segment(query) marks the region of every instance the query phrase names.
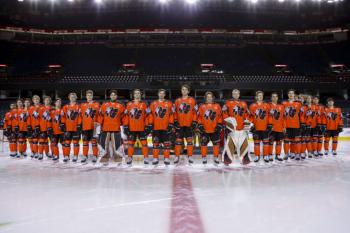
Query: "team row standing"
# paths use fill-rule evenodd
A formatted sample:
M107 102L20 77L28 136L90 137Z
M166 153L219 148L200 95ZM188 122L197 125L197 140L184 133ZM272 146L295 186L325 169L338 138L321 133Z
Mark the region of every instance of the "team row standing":
M117 90L110 91L110 100L101 105L93 100L93 90L86 91L86 102L78 104L76 93L69 93L69 104L62 107L62 100L58 98L54 102L55 107L51 107L51 97L45 97L41 105L39 96L32 96L33 105L30 99L18 100L16 105L10 105L11 109L5 116L5 131L10 143L10 156L26 156L27 139L31 148L31 157L42 160L45 155L58 161L59 155L58 144L61 143L65 163L70 159L71 145L73 143L73 161L77 162L80 148L79 141L82 135L83 143L83 155L81 162L86 163L89 152L89 142L92 146L93 162L97 161L98 152L97 139L99 126L106 135L105 146L106 152L100 161L107 162L112 156L115 161L122 160L116 152L115 144L121 141L121 127L127 136L128 146L128 153L127 164L132 164L135 143L138 138L141 142L145 165L149 163L148 154L147 136L152 133L153 147L153 157L152 164L159 164L159 152L163 148L164 164L170 164L171 135L176 134L174 163L177 164L186 139L188 162L193 163L194 132L199 132L200 146L203 164L207 163L207 145L211 141L213 145L214 162L219 164L220 138L224 123L223 118L234 117L237 122L237 130L244 130L244 125L250 123L254 141L254 161L258 162L262 156L265 162L273 161L273 148L275 143L275 159L281 161L289 158L299 160L314 156L322 156L323 139L325 152L328 153L329 138L332 138L332 153L336 155L337 137L343 126L340 109L335 107L333 99L327 99L327 108L320 106L318 96L300 95L297 100L294 89L288 92L288 100L278 104L278 93L271 93L271 103L263 102L264 95L263 91L256 91L255 102L248 107L246 103L239 99L241 93L236 89L232 91L232 99L227 101L222 108L215 100L212 92L205 92L205 102L198 107L194 98L189 96L190 89L188 85L181 86L182 96L173 103L165 99L166 92L163 88L158 91L158 100L154 101L148 106L141 98L141 91L137 89L133 91L133 100L124 105L117 100ZM281 157L282 141L284 147L285 157ZM52 156L49 152L49 138L51 148ZM110 144L113 148L111 154L109 148Z

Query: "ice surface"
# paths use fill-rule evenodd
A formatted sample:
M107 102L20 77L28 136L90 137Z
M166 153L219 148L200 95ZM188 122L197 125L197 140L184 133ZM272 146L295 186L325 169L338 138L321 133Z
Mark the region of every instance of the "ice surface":
M172 165L167 167L163 165L146 167L138 162L132 167L114 164L107 166L90 164L85 165L59 162L55 163L49 160L40 161L29 159L14 159L7 156L7 145L0 145L0 182L0 232L37 233L46 232L50 233L143 232L159 233L176 232L202 232L213 233L242 232L267 233L294 232L316 233L331 232L337 233L350 232L350 142L340 141L338 157L329 156L319 159L308 159L304 161L293 161L278 163L243 166L236 164L229 167L211 165L211 159L205 167L199 161L193 166L182 164L176 167Z

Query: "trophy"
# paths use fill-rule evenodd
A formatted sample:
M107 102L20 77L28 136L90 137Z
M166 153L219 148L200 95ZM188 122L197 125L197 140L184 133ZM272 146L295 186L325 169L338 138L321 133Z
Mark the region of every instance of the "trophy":
M229 132L227 136L224 149L222 153L222 162L226 165L230 164L236 159L240 160L241 164L245 165L250 163L249 152L248 134L250 122L244 122L245 126L243 130L237 130L237 123L235 117L229 117L224 120L225 122L226 128Z

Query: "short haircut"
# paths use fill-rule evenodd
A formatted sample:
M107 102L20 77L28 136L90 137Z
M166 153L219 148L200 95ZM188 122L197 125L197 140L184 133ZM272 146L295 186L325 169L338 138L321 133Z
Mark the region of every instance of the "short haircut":
M76 97L77 97L77 94L74 92L72 92L68 94L68 97L72 96L72 95Z
M289 89L288 92L289 94L289 92L293 92L295 94L296 93L295 89Z
M37 95L33 95L32 98L32 100L37 99L41 100L39 99L41 98Z
M319 99L319 97L320 96L317 95L313 96L313 99Z
M52 100L50 96L44 96L43 99L46 100L44 99L49 99L51 102Z
M209 91L205 92L205 95L203 96L207 97L208 95L212 95L214 98L214 96L213 92Z
M57 101L61 101L62 103L62 99L61 98L57 98L56 97L55 102Z
M328 97L330 98L327 98L327 102L331 102L330 101L334 102L334 99L332 97Z
M19 100L20 101L23 103L24 102L22 98L19 98L16 100L16 104Z
M273 92L272 91L271 96L273 95L277 95L278 98L279 96L277 92Z
M135 89L132 91L133 95L136 91L139 91L141 94L141 90L139 89Z
M187 84L183 84L182 86L181 84L181 90L184 86L190 93L190 86Z
M240 90L236 89L233 89L232 92L239 92L240 94Z
M260 90L256 91L255 95L258 96L260 94L264 95L264 92Z
M93 96L94 92L91 90L87 90L85 94L87 95L88 94L92 94Z
M158 89L158 94L161 92L165 92L166 94L166 90L164 89Z
M117 90L113 89L109 91L109 95L111 95L113 92L116 96L117 94Z

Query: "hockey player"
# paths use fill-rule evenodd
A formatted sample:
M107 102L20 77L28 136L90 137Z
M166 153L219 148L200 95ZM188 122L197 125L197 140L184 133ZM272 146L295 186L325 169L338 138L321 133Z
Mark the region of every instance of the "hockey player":
M49 137L50 137L51 144L51 149L53 157L53 161L58 161L59 157L59 152L58 143L63 144L63 134L65 130L64 117L65 117L64 112L62 108L62 102L60 98L56 98L55 103L55 109L51 111L52 127L52 131L48 130Z
M89 142L91 142L92 147L93 157L92 162L97 162L98 152L97 138L98 137L94 136L94 131L98 125L98 117L100 105L96 102L93 99L93 91L91 90L87 90L86 92L86 96L87 102L80 105L80 117L82 125L83 147L83 158L81 159L81 163L85 163L87 161L89 148Z
M319 104L319 98L318 96L314 96L313 100L313 104L316 106L317 110L317 123L316 130L318 135L317 136L317 151L313 152L316 154L316 152L318 156L323 156L322 149L322 148L324 137L326 130L326 120L325 109L323 105Z
M272 131L269 136L269 161L273 161L273 155L272 157L274 144L275 142L275 160L282 161L283 161L282 157L280 156L281 154L282 142L284 138L285 128L285 124L284 109L283 105L279 104L278 103L278 95L275 91L271 95L271 102L269 108L270 109L269 114L269 123L272 127Z
M325 109L326 121L326 128L325 139L324 143L325 155L328 155L329 147L329 141L331 137L332 139L332 153L334 156L337 155L337 146L339 133L343 131L343 123L341 109L334 106L334 101L332 98L328 98L327 101L327 108Z
M23 156L25 157L27 156L26 152L27 146L27 137L28 125L30 124L29 119L29 113L30 103L31 105L30 99L26 99L24 102L24 107L21 99L17 101L18 111L17 118L18 116L18 132L17 136L18 142L18 149L19 155L18 153L17 157Z
M153 148L153 159L152 164L156 166L159 162L159 151L162 144L163 146L164 164L169 166L170 162L169 158L170 154L170 134L172 134L174 126L173 127L174 119L173 113L174 111L173 104L169 101L165 99L166 93L167 92L163 89L158 90L158 95L159 99L151 103L150 108L151 111L149 121L152 126Z
M220 136L222 129L222 110L219 104L214 102L214 94L209 91L205 93L205 103L201 104L198 111L198 129L200 133L201 152L202 160L202 164L207 164L207 144L211 141L213 145L213 149L214 163L219 165L219 158L218 158L220 150Z
M130 165L132 164L134 152L134 147L137 139L139 139L141 143L142 149L142 153L144 157L144 164L149 164L148 157L148 151L149 151L147 143L147 137L150 132L151 126L148 121L149 117L150 110L145 102L141 100L141 93L140 89L134 89L133 92L133 100L127 103L125 112L125 116L123 120L124 128L124 132L128 138L128 155L127 164Z
M269 105L263 101L264 93L261 91L257 91L255 96L256 102L251 104L249 108L250 114L250 120L253 124L251 131L253 135L254 145L254 153L255 155L254 162L259 162L261 153L260 151L261 141L263 144L263 157L265 162L268 163L269 161L269 135L272 129L272 125L269 125Z
M40 102L40 98L37 94L32 97L33 104L29 109L29 117L30 125L28 125L28 134L31 150L31 157L33 158L37 158L39 157L38 152L38 144L40 133L40 122L39 113L41 106Z
M9 146L10 156L13 157L17 156L16 140L15 136L16 136L12 129L12 118L13 118L12 114L16 108L16 103L11 103L9 107L10 107L10 110L5 114L4 121L4 130L5 128L4 134L7 138L9 142Z
M296 158L296 160L300 160L301 142L301 137L300 128L301 126L300 121L301 113L300 115L301 106L300 102L295 101L295 91L292 89L288 91L288 100L283 102L284 109L284 113L286 124L286 134L284 142L284 149L285 155L284 160L287 160L289 156L292 159Z
M73 140L73 154L74 156L72 161L77 163L79 152L79 142L81 135L81 127L80 123L81 121L79 118L80 107L77 103L77 97L76 93L72 92L68 96L70 102L66 105L63 108L64 117L62 119L65 127L64 132L64 136L63 153L64 157L63 161L68 163L70 154L71 147L71 143Z
M178 98L175 102L174 123L176 133L175 152L175 157L174 162L176 165L179 161L179 157L182 149L184 145L184 139L186 139L187 145L187 151L188 159L189 163L193 163L192 154L193 156L194 129L195 130L197 126L197 115L198 107L195 99L189 96L190 88L188 85L184 84L181 88L182 97Z
M44 104L45 105L40 108L39 112L40 128L39 142L38 149L38 155L39 153L38 159L41 160L43 159L43 155L45 152L45 154L48 158L52 158L52 157L49 151L48 138L48 131L52 132L52 124L51 113L52 109L51 102L51 97L47 96L46 95L43 99Z
M99 115L99 121L101 125L103 134L106 134L105 145L105 155L101 158L100 163L108 163L110 156L110 144L112 145L113 153L113 157L115 162L121 162L121 157L117 154L117 150L122 141L120 129L124 115L125 108L123 104L117 101L117 90L110 90L110 101L103 104L101 107ZM117 148L116 146L117 143Z
M249 118L248 110L246 102L239 99L240 97L240 92L237 88L232 91L232 95L233 99L229 100L228 99L222 109L223 113L223 118L225 119L229 117L233 117L236 119L237 125L236 130L243 130L244 128L244 121L245 121Z

